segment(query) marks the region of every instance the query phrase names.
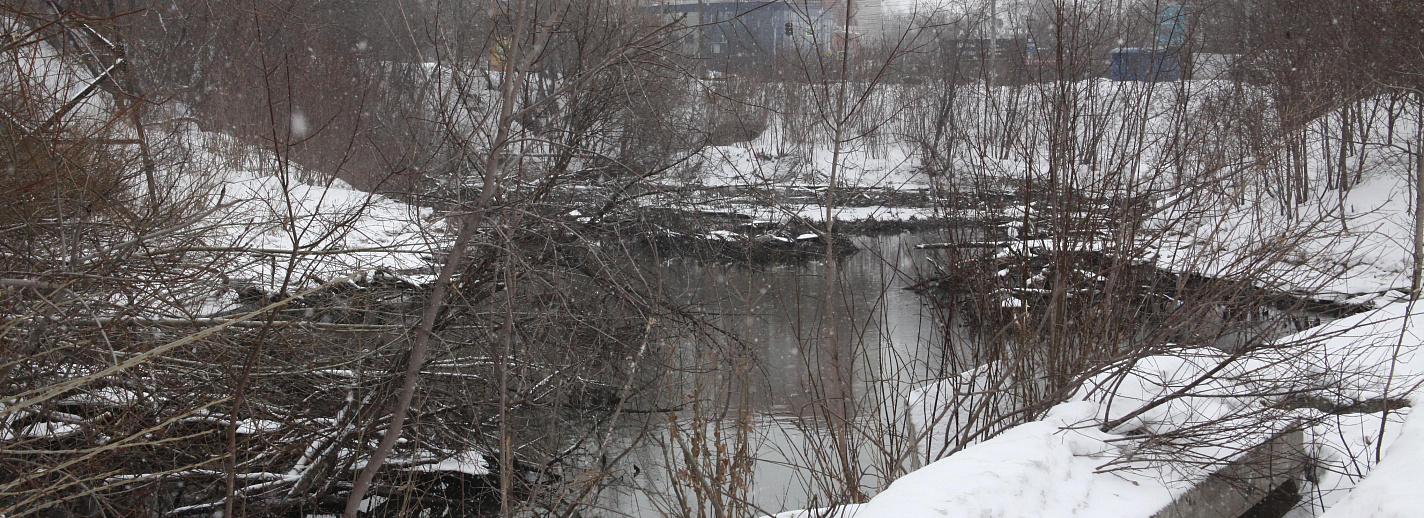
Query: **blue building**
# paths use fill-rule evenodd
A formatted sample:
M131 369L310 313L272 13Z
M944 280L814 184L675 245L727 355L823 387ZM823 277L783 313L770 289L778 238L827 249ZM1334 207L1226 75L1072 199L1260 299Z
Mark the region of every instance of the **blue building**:
M739 69L767 65L775 56L826 47L831 24L826 10L801 3L759 0L755 1L675 0L651 7L670 21L679 19L684 27L681 52L685 55L703 60L704 66L714 70Z
M1145 81L1149 82L1166 81L1177 81L1182 79L1182 64L1180 59L1181 49L1141 48L1115 48L1111 53L1111 63L1108 78L1119 81Z

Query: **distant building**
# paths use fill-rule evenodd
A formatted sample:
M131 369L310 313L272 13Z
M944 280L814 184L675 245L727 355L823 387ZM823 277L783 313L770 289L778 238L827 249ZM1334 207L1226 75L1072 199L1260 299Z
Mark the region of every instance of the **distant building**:
M680 52L687 56L700 59L707 68L714 70L741 70L767 66L776 56L820 50L830 51L834 41L833 34L844 29L840 16L845 16L843 0L810 1L684 0L667 0L652 3L648 8L663 15L666 20L680 20L686 31L682 37Z
M884 0L820 0L820 7L829 13L836 28L843 31L848 19L851 32L867 37L878 37L883 27L885 15Z
M743 68L763 65L779 54L788 53L799 46L809 46L818 35L815 24L823 19L823 10L777 1L744 1L670 0L653 7L668 19L678 19L687 30L683 37L681 52L685 55L703 60L706 67L714 69Z
M1177 81L1182 79L1181 51L1177 49L1145 48L1117 48L1110 53L1111 65L1109 71L1109 78L1119 81L1144 81L1148 82L1167 81Z

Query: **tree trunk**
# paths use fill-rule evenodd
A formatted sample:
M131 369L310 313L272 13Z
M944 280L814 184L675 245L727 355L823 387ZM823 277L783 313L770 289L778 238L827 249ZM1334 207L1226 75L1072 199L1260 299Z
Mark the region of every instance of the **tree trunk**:
M1424 187L1421 183L1424 179L1424 92L1415 92L1416 103L1419 110L1417 117L1419 122L1417 147L1415 148L1414 187L1414 221L1413 258L1414 262L1411 277L1411 300L1418 300L1421 292L1421 270L1424 270L1424 211L1420 211L1424 203Z

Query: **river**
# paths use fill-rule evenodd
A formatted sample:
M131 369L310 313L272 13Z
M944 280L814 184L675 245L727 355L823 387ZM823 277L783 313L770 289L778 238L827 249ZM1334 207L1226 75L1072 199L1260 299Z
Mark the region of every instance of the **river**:
M760 268L676 260L663 263L659 275L681 304L705 313L709 323L726 334L697 338L669 338L679 361L663 396L678 410L624 434L626 454L599 467L610 473L591 515L648 517L762 515L835 503L862 500L898 477L921 466L924 458L907 414L910 392L928 381L948 378L971 367L956 359L973 358L971 332L960 324L943 325L943 315L909 287L933 266L931 253L913 249L916 244L946 240L939 232L854 237L859 252L837 262L834 297L826 304L828 265L824 262ZM1215 347L1231 350L1298 330L1301 319L1319 321L1319 315L1297 311L1282 313L1259 306L1244 312L1215 307L1198 326L1213 332ZM827 369L827 358L834 358L843 369Z
M608 516L652 517L710 512L713 499L723 498L722 506L752 513L769 513L826 504L815 496L831 493L842 462L824 422L844 416L823 411L842 399L854 400L851 433L845 438L866 492L918 465L905 429L904 402L911 388L938 375L944 333L926 300L906 288L931 266L925 252L915 250L913 245L944 239L938 232L854 237L859 252L837 262L836 296L831 300L836 332L832 347L825 338L828 264L819 262L758 268L673 259L662 264L663 282L680 297L678 302L707 313L709 321L727 335L680 342L682 365L688 370L675 385L686 400L699 402L652 428L629 433L630 454L606 468L614 473L596 505ZM826 386L823 364L832 348L850 367L845 391Z

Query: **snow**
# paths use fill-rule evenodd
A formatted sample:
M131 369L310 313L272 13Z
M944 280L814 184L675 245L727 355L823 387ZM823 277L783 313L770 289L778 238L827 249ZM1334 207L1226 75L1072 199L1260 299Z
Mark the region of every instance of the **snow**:
M1138 448L1149 437L1167 435L1205 423L1262 418L1262 404L1279 401L1263 394L1302 393L1343 405L1379 398L1409 397L1420 405L1424 362L1417 350L1424 337L1424 306L1400 301L1413 260L1405 244L1412 240L1407 170L1384 156L1371 158L1370 174L1347 192L1319 190L1313 203L1288 216L1256 207L1253 199L1202 212L1159 199L1158 225L1171 230L1154 243L1153 261L1165 268L1230 278L1251 272L1255 281L1281 289L1315 293L1354 304L1379 304L1381 308L1278 340L1278 346L1239 358L1215 350L1189 350L1142 358L1088 381L1072 401L1056 405L1042 418L1004 431L899 479L868 502L835 509L836 516L904 518L952 516L1148 516L1210 474L1205 467L1166 461ZM234 162L219 150L235 149L223 136L192 131L185 136L200 168L220 173L185 185L191 195L209 198L215 208L199 225L212 249L232 251L228 275L268 292L292 291L364 271L414 272L429 267L428 254L447 230L431 211L278 165L254 151ZM1316 482L1327 517L1412 516L1424 508L1424 490L1410 470L1424 462L1424 423L1411 412L1345 415L1325 420L1305 409L1296 415L1313 421L1307 440L1327 469ZM853 188L924 189L931 187L912 144L851 142L837 155L822 141L783 151L781 136L795 124L772 117L771 128L755 141L705 150L702 163L713 171L700 185L823 188L830 183ZM955 437L966 399L985 397L1005 381L990 365L922 388L914 393L915 425L937 437ZM40 92L50 111L36 114L38 122L94 79L80 67L63 66L56 50L42 43L11 52L42 70L27 87ZM1190 456L1226 461L1274 434L1292 415L1282 410L1249 433L1213 438L1191 447ZM452 454L392 460L390 464L414 471L490 474L484 454L465 450ZM736 205L730 208L760 221L817 223L827 219L827 208L815 202L770 206ZM828 215L842 221L929 219L940 215L934 208L834 206ZM16 426L17 413L0 426L0 440L75 434L79 426L43 419ZM1288 260L1259 272L1241 271L1242 259L1278 241L1292 242ZM117 389L78 395L66 401L120 405L141 396ZM111 110L98 95L79 105L69 118L101 120ZM239 434L278 431L280 422L247 419L238 421ZM1005 171L1040 169L1028 160L958 166ZM289 123L295 137L310 132L307 119L295 111ZM744 235L717 229L706 238L738 242ZM1014 205L1001 214L1018 220L1035 209ZM429 274L399 276L415 286L432 281ZM199 415L186 421L225 424L225 419ZM1052 241L1021 241L1016 247L1052 247ZM1004 293L1004 307L1023 307L1023 301ZM1371 467L1382 440L1388 445L1382 462ZM212 314L230 309L233 300L206 308ZM795 511L777 516L825 516L817 511ZM1170 401L1130 416L1166 396ZM1119 419L1123 423L1105 432L1100 426ZM1408 414L1402 426L1388 419ZM567 215L588 222L577 209ZM1186 225L1180 217L1200 213Z
M223 159L218 149L243 149L224 136L190 130L184 139L195 152L199 170L217 171L209 177L185 179L191 195L208 197L216 209L195 227L206 229L205 238L209 246L233 257L227 263L227 274L236 284L257 287L268 293L291 292L340 278L380 270L389 275L413 272L400 278L414 284L427 281L422 272L429 269L430 250L439 248L447 225L430 209L405 204L383 196L361 191L338 179L325 179L295 167L277 167L259 150L248 150L241 160ZM215 313L229 308L221 303L207 310Z
M43 125L97 79L85 66L78 66L82 57L79 52L71 50L62 51L43 40L26 41L22 38L0 55L9 66L0 67L0 84L10 85L7 91L24 91L26 101L18 106L10 106L5 116L19 119L22 123L37 126ZM95 132L112 122L113 104L106 95L93 94L76 103L61 120L60 126L81 132ZM30 28L21 24L18 19L10 16L0 16L0 31L8 35L30 35ZM114 63L102 63L106 68Z
M21 439L51 439L60 438L79 433L84 430L80 424L48 421L41 421L32 424L16 427L11 426L0 427L0 441L13 441Z
M293 112L290 118L291 122L290 127L292 137L299 139L307 136L310 130L307 119L301 111L298 110Z
M283 429L287 423L268 420L256 419L238 419L235 433L242 435L249 435L275 432ZM232 424L231 420L224 417L204 416L200 415L180 419L175 422L182 423L194 423L211 424L226 428Z
M456 472L470 475L481 476L491 474L488 463L482 451L466 450L448 454L444 454L428 452L419 452L414 458L408 457L394 457L387 459L383 465L408 471L419 472ZM356 463L355 469L364 469L369 459L364 459Z
M1277 340L1272 346L1239 357L1214 349L1188 349L1143 358L1088 380L1071 401L1054 407L1044 418L1008 429L994 438L966 447L900 479L865 504L845 508L843 515L859 518L963 516L1148 516L1210 475L1211 471L1299 422L1310 422L1304 439L1315 460L1298 516L1312 516L1310 509L1329 508L1328 517L1415 516L1424 505L1424 489L1410 470L1424 462L1424 423L1406 408L1388 413L1325 415L1316 409L1274 410L1287 395L1315 397L1342 406L1378 398L1410 397L1417 404L1423 400L1424 360L1417 352L1424 339L1424 305L1404 301L1342 319ZM963 413L983 407L976 401L995 397L994 383L1007 382L991 363L957 377L917 389L911 403L916 428L931 429L930 437L954 438ZM1160 447L1147 439L1196 432L1181 448ZM1375 467L1373 457L1383 441L1385 460ZM1119 419L1122 423L1105 433L1098 428ZM1399 416L1408 416L1401 430ZM1147 409L1148 403L1167 402Z
M408 471L427 472L456 472L471 475L487 475L491 474L487 461L482 453L473 451L462 451L450 456L441 458L436 462L416 463Z
M1085 383L1088 396L1104 403L1104 421L1124 420L1114 431L1138 431L1154 434L1168 433L1199 423L1216 421L1229 418L1238 411L1249 408L1254 398L1235 395L1242 383L1250 376L1251 362L1242 361L1216 375L1210 375L1211 370L1231 359L1215 351L1184 351L1175 355L1159 355L1141 359L1120 376L1114 373L1099 376ZM1130 414L1149 404L1164 399L1169 401L1129 418ZM1183 390L1190 390L1185 397L1167 398ZM1195 383L1205 377L1205 382Z
M837 185L864 187L882 187L900 189L915 189L929 187L928 179L917 171L919 163L915 144L906 142L881 143L873 145L862 142L843 146L838 155L828 142L809 143L794 150L784 149L782 138L787 122L773 116L769 128L753 141L731 145L712 147L702 153L703 164L711 170L698 181L706 186L762 185L771 186L825 186L830 177L834 162Z
M1401 425L1411 412L1408 408L1384 415L1380 413L1360 414L1348 414L1324 418L1306 430L1305 440L1309 453L1315 464L1301 492L1309 497L1287 518L1303 518L1314 517L1331 508L1352 491L1376 463L1374 457L1382 444L1386 452L1398 437Z
M745 239L741 234L725 230L713 230L705 236L708 240L719 241L741 241Z
M60 403L69 405L80 404L115 407L123 407L135 404L146 399L150 400L151 396L121 387L111 386L104 386L71 395L62 399Z
M1400 435L1388 449L1382 461L1341 501L1327 510L1321 518L1401 518L1418 516L1424 508L1424 489L1415 470L1424 465L1424 419L1417 418L1418 413L1414 413L1405 423ZM1413 405L1424 404L1424 398L1416 393Z
M743 204L729 204L727 208L741 214L746 215L761 223L782 224L793 222L816 224L823 223L826 218L826 206L816 203L781 203L774 206ZM846 206L834 206L831 211L832 219L842 222L887 221L906 221L927 220L944 216L938 209L926 207Z
M1414 393L1424 378L1424 356L1419 349L1424 340L1424 303L1404 301L1341 319L1280 339L1277 343L1291 345L1287 348L1263 351L1255 355L1256 359L1271 366L1270 377L1282 380L1308 380L1319 389L1316 394L1343 403L1348 403L1383 397L1400 397Z
M1377 310L1350 317L1305 332L1288 339L1307 342L1311 357L1306 363L1329 361L1341 375L1355 369L1361 375L1329 377L1329 369L1314 368L1311 372L1324 374L1341 388L1329 395L1346 400L1407 396L1414 407L1424 403L1424 392L1419 388L1424 379L1424 356L1418 351L1424 339L1424 304L1395 302ZM1338 502L1322 502L1328 511L1322 516L1334 518L1417 516L1424 507L1424 489L1413 470L1424 463L1424 423L1415 412L1404 409L1408 416L1401 429L1398 423L1385 425L1385 434L1379 431L1381 420L1376 413L1360 423L1340 427L1339 437L1360 438L1326 445L1343 472L1351 467L1365 478ZM1350 477L1332 476L1318 484L1328 489L1345 489L1354 481ZM1381 435L1385 441L1384 455L1380 463L1371 468Z
M1306 422L1305 441L1314 461L1302 492L1308 498L1291 516L1379 516L1417 516L1424 505L1424 489L1409 469L1424 462L1424 423L1408 408L1384 412L1328 415L1318 409L1290 407L1287 395L1323 405L1347 407L1372 401L1406 398L1420 404L1424 364L1417 348L1424 339L1424 309L1406 301L1413 259L1408 154L1388 140L1417 135L1409 123L1388 133L1377 125L1368 140L1385 143L1359 154L1361 181L1344 192L1320 182L1311 186L1311 200L1282 212L1268 193L1237 185L1234 197L1190 199L1185 196L1156 200L1157 218L1150 225L1163 231L1144 244L1150 261L1168 270L1251 280L1259 285L1377 309L1277 340L1274 346L1239 357L1211 349L1184 349L1135 361L1089 381L1078 395L1087 426L1070 427L1060 406L1044 419L1019 426L978 444L957 445L964 409L1011 407L1016 403L994 394L995 384L1009 381L991 365L916 390L911 413L917 427L930 427L941 444L923 446L926 452L964 449L896 482L867 504L847 507L843 514L858 516L1149 516L1156 510L1148 503L1201 479L1207 472L1182 461L1193 456L1224 462L1270 437L1282 423ZM1095 488L1112 486L1086 467L1097 451L1099 467L1113 454L1093 441L1119 447L1117 463L1149 478L1109 498ZM1149 451L1134 435L1165 436L1216 423L1227 424L1214 434L1204 429L1192 451ZM1037 170L1030 160L978 164L977 170ZM1312 150L1311 169L1328 171L1325 158ZM1124 421L1101 437L1094 426L1120 419ZM1023 216L1029 207L1006 208L1005 214ZM1309 139L1317 142L1324 130L1310 129ZM1274 256L1273 263L1253 262L1257 256Z
M1165 482L1151 474L1128 472L1099 472L1099 467L1118 455L1122 437L1097 430L1095 417L1101 412L1098 403L1080 401L1056 405L1044 419L1015 427L995 437L902 477L868 502L858 506L849 514L857 518L938 518L946 516L1039 517L1149 516L1189 486Z
M1387 113L1387 106L1367 100L1356 105L1367 125L1363 139L1370 143L1355 151L1349 171L1358 175L1358 182L1343 191L1326 178L1334 166L1321 150L1331 147L1329 123L1341 115L1331 112L1303 129L1311 151L1306 159L1313 174L1308 199L1285 210L1267 185L1232 185L1235 195L1209 196L1194 200L1188 194L1157 200L1157 226L1168 230L1157 246L1157 265L1222 277L1249 278L1258 284L1286 291L1313 293L1326 300L1364 299L1394 290L1407 291L1413 260L1411 247L1414 218L1410 207L1413 196L1410 183L1412 155L1407 149L1418 134L1412 118ZM1264 265L1242 261L1262 251L1282 250L1274 264ZM1392 129L1386 121L1395 121Z

